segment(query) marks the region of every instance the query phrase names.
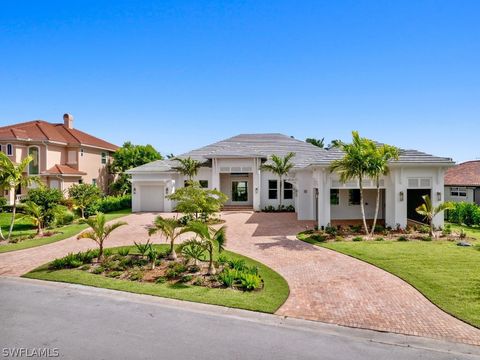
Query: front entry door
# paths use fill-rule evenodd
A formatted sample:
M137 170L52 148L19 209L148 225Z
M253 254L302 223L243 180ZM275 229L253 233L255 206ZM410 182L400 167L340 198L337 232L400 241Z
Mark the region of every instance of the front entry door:
M231 201L234 202L241 202L243 203L248 202L248 181L232 181L232 197Z

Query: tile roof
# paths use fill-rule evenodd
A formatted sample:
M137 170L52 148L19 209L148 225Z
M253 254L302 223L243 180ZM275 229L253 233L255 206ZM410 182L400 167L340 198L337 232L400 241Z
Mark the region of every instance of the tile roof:
M473 186L480 186L480 160L476 161L468 161L457 165L453 167L448 169L445 174L445 185Z
M304 168L311 165L327 166L334 160L339 159L343 156L343 152L336 148L330 149L322 149L311 144L282 134L274 133L269 133L265 134L241 134L183 154L178 157L189 157L201 161L205 161L214 158L230 157L245 158L258 157L266 159L273 154L283 156L290 152L294 152L297 155L292 159L295 168ZM415 164L431 163L446 164L453 164L452 160L448 158L438 157L414 150L402 150L398 163ZM151 163L129 170L129 173L137 172L158 171L169 171L176 165L176 161L168 160Z
M13 140L47 141L59 142L68 145L78 145L91 146L114 151L119 148L117 146L98 138L76 129L71 129L67 127L62 123L51 123L41 120L32 121L21 123L0 127L0 140L4 141Z
M56 164L54 166L47 170L43 172L42 171L42 175L86 175L86 173L70 167L66 165Z

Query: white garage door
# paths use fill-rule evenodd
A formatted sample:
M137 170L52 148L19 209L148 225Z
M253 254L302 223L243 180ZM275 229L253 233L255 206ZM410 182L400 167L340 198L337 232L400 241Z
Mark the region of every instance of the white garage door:
M164 211L164 186L160 185L142 185L140 189L140 211Z

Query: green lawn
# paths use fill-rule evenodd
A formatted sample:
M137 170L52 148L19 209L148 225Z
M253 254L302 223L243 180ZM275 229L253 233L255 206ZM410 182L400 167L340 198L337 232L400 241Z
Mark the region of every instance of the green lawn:
M480 227L472 227L463 225L459 225L451 223L449 223L451 226L452 230L458 232L462 229L467 233L467 236L475 238L476 240L480 240Z
M475 247L458 247L455 242L436 240L431 242L413 241L406 242L390 241L377 242L373 241L353 242L338 242L322 243L321 246L355 257L377 266L401 278L416 288L434 303L445 311L475 326L480 328L480 251Z
M264 288L259 291L246 292L230 289L215 289L198 286L179 284L159 284L110 278L75 269L69 269L53 271L49 270L47 264L24 275L24 277L43 280L72 283L142 294L146 294L189 301L219 305L268 313L274 313L285 301L289 294L288 284L279 274L261 263L235 253L224 250L223 254L230 258L244 259L247 265L258 267L260 276L264 279ZM168 245L154 245L162 251L167 249ZM136 247L131 247L131 254L136 252ZM115 252L120 248L114 248Z
M17 243L9 243L0 245L0 253L14 251L43 245L62 240L75 235L88 227L84 224L73 223L73 224L57 228L51 229L51 231L59 232L49 237L36 238L24 240ZM18 219L15 224L12 236L16 237L31 234L36 232L34 227L27 219ZM5 213L0 213L0 225L2 228L4 236L7 236L11 214ZM127 215L131 213L131 209L126 209L106 214L107 220L112 220Z

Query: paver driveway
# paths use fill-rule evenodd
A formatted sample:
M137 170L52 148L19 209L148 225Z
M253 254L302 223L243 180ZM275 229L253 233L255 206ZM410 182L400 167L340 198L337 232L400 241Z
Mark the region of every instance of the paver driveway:
M480 330L470 326L441 311L412 287L395 276L368 264L342 254L326 249L313 246L295 239L295 234L313 223L296 221L294 214L251 213L253 212L227 212L222 215L228 226L228 239L227 248L258 260L274 269L285 277L290 287L290 296L282 307L276 313L280 315L315 320L349 326L450 340L480 345ZM46 262L70 252L84 250L93 246L87 239L78 241L71 238L56 243L15 252L0 254L0 275L9 275L18 276ZM147 238L145 227L153 221L154 214L133 214L123 218L129 225L116 230L108 242L107 247L130 244L134 241L143 241ZM152 237L153 242L160 242L160 237Z

